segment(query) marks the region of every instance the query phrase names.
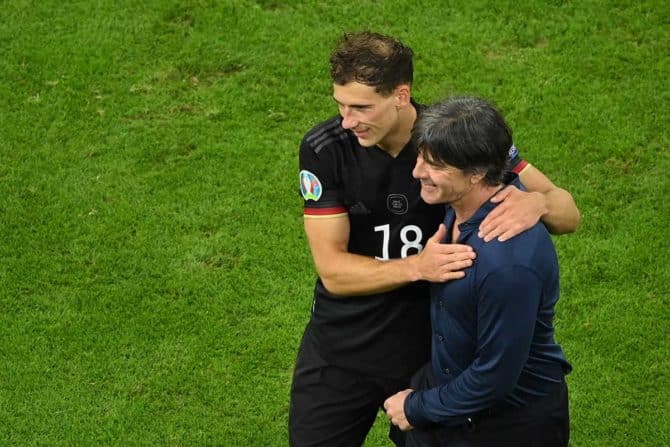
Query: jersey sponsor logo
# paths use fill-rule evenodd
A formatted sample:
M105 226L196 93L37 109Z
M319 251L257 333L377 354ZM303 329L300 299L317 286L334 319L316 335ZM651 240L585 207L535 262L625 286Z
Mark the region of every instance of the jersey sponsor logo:
M407 213L409 207L408 200L406 196L402 194L390 194L387 198L387 207L390 212L397 215L401 215Z
M299 174L300 180L300 188L302 196L306 200L311 200L318 201L322 194L322 186L320 181L316 175L309 171L305 170L301 170Z

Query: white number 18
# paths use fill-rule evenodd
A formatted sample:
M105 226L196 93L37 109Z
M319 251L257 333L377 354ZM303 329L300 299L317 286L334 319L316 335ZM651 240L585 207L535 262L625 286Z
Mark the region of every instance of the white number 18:
M400 230L400 238L403 243L401 250L401 257L404 258L408 256L408 249L415 249L417 253L421 251L424 248L420 242L422 238L422 231L417 225L407 225ZM389 260L390 225L388 224L373 227L375 232L382 232L383 237L382 256L376 256L376 259L383 260Z

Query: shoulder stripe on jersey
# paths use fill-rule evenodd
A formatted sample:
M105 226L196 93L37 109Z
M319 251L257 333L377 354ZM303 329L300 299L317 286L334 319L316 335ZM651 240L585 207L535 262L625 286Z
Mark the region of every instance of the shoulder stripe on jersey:
M329 120L324 122L320 125L314 128L306 137L306 141L313 145L315 140L323 137L323 135L334 130L337 130L341 128L338 118L332 118Z
M342 139L343 136L341 132L337 131L337 128L333 133L333 129L326 129L318 134L310 143L316 153L320 152L324 146Z
M531 165L527 162L528 161L522 160L512 169L512 173L513 172L518 175L519 174L526 169L526 168Z
M339 141L345 141L347 138L347 132L341 127L339 119L333 119L330 121L325 123L320 127L316 129L314 133L310 134L306 138L307 143L313 148L314 152L318 154L326 145Z
M336 135L334 135L329 138L327 138L323 141L318 144L314 149L317 154L326 146L336 141L345 142L347 141L347 135L344 133L339 133Z

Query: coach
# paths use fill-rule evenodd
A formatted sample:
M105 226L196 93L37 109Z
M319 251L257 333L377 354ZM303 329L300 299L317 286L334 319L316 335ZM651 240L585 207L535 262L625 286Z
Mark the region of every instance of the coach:
M540 223L510 240L485 242L478 235L479 224L497 206L488 199L509 183L521 187L517 177L505 171L508 150L512 143L511 131L495 108L483 100L465 96L438 103L424 112L414 129L414 137L419 153L413 175L421 181L421 197L429 204L448 203L444 222L447 236L445 242L471 245L478 255L473 265L465 270L466 278L433 285L431 293L432 362L415 375L410 389L399 392L385 401L384 406L392 423L405 431L413 429L408 435L408 445L435 446L568 446L569 422L567 387L563 376L572 369L554 338L553 318L555 306L559 298L559 268L553 243L544 225Z

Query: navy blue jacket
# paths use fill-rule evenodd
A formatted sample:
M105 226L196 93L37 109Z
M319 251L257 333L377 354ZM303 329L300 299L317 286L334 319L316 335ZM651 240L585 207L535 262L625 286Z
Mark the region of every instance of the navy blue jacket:
M551 385L560 381L572 369L554 338L553 319L555 305L559 298L559 271L556 253L550 235L542 223L505 242L493 241L486 243L477 236L479 225L496 205L487 201L469 220L459 225L460 234L458 243L471 245L478 254L473 266L465 270L466 278L433 285L431 294L432 364L438 387L412 392L405 401L405 413L412 426L419 427L435 424L454 425L462 423L467 417L493 407L504 406L523 406L547 394ZM450 242L455 214L448 205L445 220L449 235L446 242ZM517 176L511 183L521 187Z

